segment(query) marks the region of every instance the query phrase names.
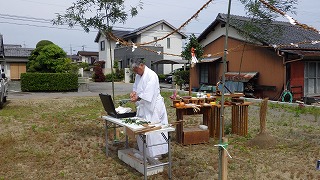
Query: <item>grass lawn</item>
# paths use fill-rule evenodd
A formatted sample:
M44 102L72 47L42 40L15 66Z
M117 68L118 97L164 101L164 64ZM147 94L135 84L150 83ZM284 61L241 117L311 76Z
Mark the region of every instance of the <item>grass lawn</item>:
M99 118L104 110L98 96L96 97L71 97L51 99L47 98L35 99L8 99L8 103L0 112L0 179L99 179L144 179L141 174L117 158L117 150L123 148L124 144L118 144L111 149L110 157L105 157L105 136L104 121ZM228 179L320 179L320 170L316 170L316 161L320 159L320 108L302 108L276 104L269 104L267 115L267 132L275 138L277 143L272 147L264 149L248 146L248 142L255 137L259 130L259 104L255 103L249 107L249 133L247 137L242 137L230 134L231 122L230 108L226 108L225 115L225 133L229 140L228 150L232 158L228 162ZM218 139L212 139L206 144L182 146L174 142L175 138L173 133L172 153L173 159L173 165L172 169L173 179L217 179L219 170L218 165L218 148L213 145L218 143ZM176 121L175 111L171 106L170 93L163 93L167 107L169 122ZM167 172L149 176L148 179L168 179ZM128 98L128 94L124 96L117 96L117 99ZM135 147L135 140L131 140L131 145Z

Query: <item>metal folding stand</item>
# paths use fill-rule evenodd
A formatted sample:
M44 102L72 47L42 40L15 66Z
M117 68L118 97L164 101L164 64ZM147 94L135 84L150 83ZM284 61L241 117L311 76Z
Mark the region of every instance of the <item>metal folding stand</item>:
M167 128L158 129L158 130L140 133L138 135L141 139L143 143L143 166L144 179L147 179L148 171L150 169L152 169L163 166L168 165L168 175L170 180L172 177L172 173L171 168L172 170L172 165L171 160L172 162L171 147L171 132L175 131L175 129L171 127L165 127ZM149 147L161 145L166 144L168 144L168 162L160 163L149 166L147 166L147 159L150 158L152 159L150 160L154 160L152 157L147 157L146 152L146 148L148 147L147 142L147 135L156 132L160 132L165 141L164 143L155 144ZM118 127L128 127L133 129L133 131L137 131L141 128L136 126L138 125L129 125L123 122L122 120L108 116L101 116L103 117L101 118L105 120L106 144L106 156L110 155L109 154L108 128L109 129L113 128L114 130L114 136L115 134L115 129ZM127 150L128 148L128 135L126 134L125 146ZM168 137L164 134L167 132L168 133Z
M143 145L143 154L144 172L144 179L147 180L147 170L150 169L162 166L168 165L168 175L170 180L172 177L172 172L171 153L171 136L169 131L168 134L168 139L162 131L161 134L165 140L167 142L165 143L161 143L150 146L147 145L146 134L139 134L140 138L142 139ZM153 165L148 167L147 165L147 161L146 148L149 147L161 145L163 145L164 144L168 144L168 162L161 163L156 165Z
M110 127L108 124L108 121L105 121L105 130L106 136L105 134L106 138L106 156L110 155L109 154L109 152L108 148L109 150L108 134L108 129L113 129L114 131L114 137L116 137L116 128L121 127L123 126L117 125L114 123L110 123ZM126 133L125 142L125 147L128 148L128 137Z

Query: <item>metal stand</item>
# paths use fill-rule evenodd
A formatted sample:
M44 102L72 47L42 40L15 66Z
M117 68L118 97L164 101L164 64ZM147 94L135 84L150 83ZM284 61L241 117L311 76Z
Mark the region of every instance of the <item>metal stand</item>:
M172 162L171 147L171 135L170 133L175 131L175 129L171 127L167 127L167 128L156 130L155 131L161 132L161 134L165 141L166 142L162 143L152 145L152 146L156 146L166 144L168 144L168 162L161 163L149 166L147 166L147 161L149 158L154 159L150 157L147 157L146 152L148 146L147 143L147 135L154 132L147 132L139 134L139 136L141 139L143 143L143 165L144 179L147 179L148 169L150 169L168 165L168 173L169 179L172 179L172 165L171 160ZM115 128L120 127L127 127L131 125L129 125L124 123L119 119L108 116L101 116L103 117L101 118L105 120L105 130L106 136L105 134L106 142L106 156L110 155L109 154L109 149L108 151L109 146L108 137L108 129L113 128L115 133ZM128 135L126 134L125 146L127 150L128 148ZM166 131L168 134L168 138L165 134Z
M169 179L172 179L172 165L171 160L172 162L171 151L171 136L169 131L168 134L168 138L165 136L163 132L161 133L166 142L167 143L156 144L151 146L156 146L164 144L168 144L168 162L166 162L159 164L147 167L147 161L146 148L148 147L146 139L146 135L145 134L141 134L139 135L142 140L143 144L143 153L144 171L144 179L147 180L147 170L156 167L168 165L168 173ZM149 147L151 147L150 145Z

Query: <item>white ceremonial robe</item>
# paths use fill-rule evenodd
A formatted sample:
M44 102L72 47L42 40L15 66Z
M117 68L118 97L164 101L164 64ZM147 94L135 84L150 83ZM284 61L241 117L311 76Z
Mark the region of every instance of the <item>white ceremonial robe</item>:
M146 66L143 75L141 76L137 74L135 80L133 87L133 89L142 100L136 102L137 108L137 116L143 118L152 123L160 123L164 125L168 123L167 113L163 98L160 94L160 87L158 78L157 74ZM158 144L166 142L161 133L153 133L146 136L147 146L147 156L153 157L159 155L164 154L168 152L168 144L153 146L150 145ZM140 137L137 135L137 141L139 149L142 153L143 149L143 143ZM168 133L164 133L166 137L168 137Z

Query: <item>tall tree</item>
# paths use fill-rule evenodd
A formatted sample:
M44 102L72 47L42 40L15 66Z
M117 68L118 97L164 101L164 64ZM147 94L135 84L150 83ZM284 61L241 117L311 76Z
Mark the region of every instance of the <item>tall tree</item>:
M75 25L79 25L83 28L85 32L89 32L92 29L100 30L106 32L107 30L111 30L113 24L118 22L123 23L128 19L128 13L125 8L124 4L125 0L78 0L66 10L65 14L61 14L57 13L57 17L53 21L53 25L63 25L67 24L70 27L74 27ZM138 8L142 9L142 3L140 0L136 7L131 7L129 11L132 17L138 15Z
M252 17L256 19L261 19L269 21L271 21L280 16L281 15L277 13L276 14L275 9L271 9L264 5L262 2L267 3L281 11L285 13L289 12L295 14L295 5L297 4L298 0L240 0L241 3L245 5L245 9L247 10L246 14L250 17Z
M128 19L128 14L125 8L124 4L125 0L77 0L71 7L67 8L66 13L62 15L63 14L57 14L56 20L53 20L53 24L60 25L66 24L70 27L73 27L78 24L83 28L85 32L89 32L91 28L99 30L107 36L109 43L109 47L110 55L111 56L111 46L110 37L108 37L108 33L112 31L112 25L118 22L123 23ZM138 8L142 9L142 2L139 0L138 5L130 8L130 13L132 17L138 14ZM110 57L111 72L113 75L113 65L112 58ZM114 97L114 82L112 77L113 99Z
M204 51L202 46L198 41L195 35L193 34L192 33L189 37L189 41L186 45L184 49L181 53L181 56L187 60L191 63L192 55L191 56L192 50L191 50L193 47L195 55L197 59L201 59L203 55ZM192 75L191 77L192 70L192 66L190 66L189 75L189 95L191 95L192 83Z
M202 46L198 41L195 35L193 34L192 34L189 36L189 40L187 44L186 42L184 49L181 54L182 57L189 61L191 60L191 48L194 48L195 50L195 54L197 58L197 59L201 59L203 55L204 51Z
M74 64L72 64L71 59L67 58L67 56L63 49L56 45L51 42L46 45L41 45L34 49L29 57L29 61L27 64L27 71L30 72L54 73L77 73L78 69L78 67Z
M282 29L276 25L270 26L271 23L278 17L289 12L295 14L295 9L296 10L295 6L298 0L240 0L241 3L245 5L246 13L249 18L251 18L251 21L246 21L240 29L239 33L243 35L244 37L249 38L248 34L252 34L249 32L254 32L263 36L259 37L264 40L280 36L282 33ZM273 33L265 33L265 29L269 29ZM268 8L266 5L267 3L269 6ZM281 15L279 11L283 13ZM234 21L231 18L230 21Z

